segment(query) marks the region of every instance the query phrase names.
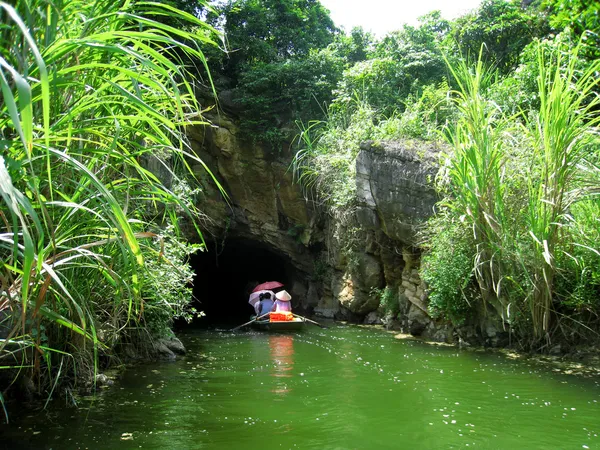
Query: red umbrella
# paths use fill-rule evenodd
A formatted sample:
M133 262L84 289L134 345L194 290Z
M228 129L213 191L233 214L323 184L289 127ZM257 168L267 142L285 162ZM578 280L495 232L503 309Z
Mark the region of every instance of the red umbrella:
M253 289L252 293L262 290L269 290L285 286L281 283L276 281L270 281L258 285Z

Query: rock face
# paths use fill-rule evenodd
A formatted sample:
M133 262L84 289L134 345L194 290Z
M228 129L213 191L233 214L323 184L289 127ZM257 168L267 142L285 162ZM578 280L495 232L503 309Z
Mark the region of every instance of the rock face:
M232 237L256 240L267 244L296 262L298 269L306 273L312 270L312 262L304 246L299 246L298 242L309 243L312 226L312 211L302 195L300 186L293 181L293 175L288 169L291 158L290 154L275 157L260 146L242 143L237 136L237 128L231 121L217 117L211 117L213 127L191 128L187 133L193 149L215 176L225 191L225 197L220 193L202 164L197 163L193 168L203 187L202 209L210 219L205 224L205 230L217 237Z
M382 231L392 239L407 244L413 244L415 227L424 222L432 215L434 206L438 199L433 184L438 168L437 162L440 148L435 144L412 141L375 143L371 141L362 145L356 161L356 178L359 207L357 211L357 218L362 228Z
M214 237L252 240L268 246L273 252L286 257L294 267L291 286L292 298L302 298L301 309L325 317L372 323L382 323L406 332L442 341L452 339L453 328L436 322L428 315L426 287L419 277L420 251L416 244L418 228L433 214L437 198L433 183L438 170L439 144L415 141L364 143L356 159L357 208L333 216L316 207L304 197L289 168L293 155L286 149L274 155L260 146L245 143L239 138L236 124L223 118L211 117L214 126L187 130L192 148L213 172L227 194L227 200L218 192L201 164L193 167L203 183L204 198L201 207L210 219L204 226Z

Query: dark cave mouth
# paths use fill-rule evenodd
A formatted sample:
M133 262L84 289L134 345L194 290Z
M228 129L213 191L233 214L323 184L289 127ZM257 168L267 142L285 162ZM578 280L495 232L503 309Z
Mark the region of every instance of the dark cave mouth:
M207 315L194 323L199 326L206 326L218 324L240 324L248 320L254 310L248 303L249 294L256 285L268 281L280 281L289 290L296 271L288 257L279 253L267 244L247 239L228 239L224 246L207 243L207 251L199 252L191 257L190 264L195 273L193 290L194 298L192 304L198 311L202 311Z

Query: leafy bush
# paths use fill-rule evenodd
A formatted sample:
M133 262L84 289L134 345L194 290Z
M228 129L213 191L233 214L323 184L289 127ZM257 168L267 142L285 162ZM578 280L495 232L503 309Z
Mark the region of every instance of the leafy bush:
M194 273L188 263L188 257L195 252L203 249L202 245L185 243L176 238L176 230L172 225L161 230L144 248L145 257L146 281L141 295L144 299L144 320L146 327L154 337L166 337L172 334L171 328L174 318L180 318L188 321L203 314L190 307L190 302L192 298L192 285Z
M399 312L400 312L400 308L397 295L395 293L393 288L387 286L382 290L376 290L376 294L380 296L380 307L384 312L384 316L390 318L396 318Z
M323 117L326 106L332 99L332 90L340 78L343 68L343 60L328 50L312 51L303 59L290 59L280 62L255 64L252 69L241 74L239 84L235 91L235 99L242 107L240 115L242 132L250 140L267 142L275 149L291 137L285 129L296 120L306 121Z
M500 0L484 0L478 9L457 19L453 24L450 35L458 45L464 58L472 58L480 53L483 45L483 59L488 66L493 66L503 74L507 74L516 68L519 62L519 55L526 46L537 38L545 37L551 30L546 16L541 9L534 7L522 7L521 2Z
M430 220L425 247L426 251L423 255L421 266L421 276L427 286L429 293L429 302L428 309L433 318L442 317L449 318L454 324L461 324L469 315L472 311L470 300L473 296L468 287L474 280L474 244L466 224L452 216L449 211Z
M401 100L405 99L413 85L413 80L403 71L403 67L396 61L390 57L384 58L375 58L359 62L355 64L344 72L343 78L335 92L335 99L332 110L350 108L357 94L365 102L383 115L388 115L403 106Z

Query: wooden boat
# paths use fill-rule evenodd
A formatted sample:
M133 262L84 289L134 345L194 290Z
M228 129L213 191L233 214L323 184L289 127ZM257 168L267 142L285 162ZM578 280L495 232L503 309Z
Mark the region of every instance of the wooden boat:
M296 331L302 329L306 323L304 319L296 317L290 321L278 321L262 320L256 321L251 324L254 328L265 331Z

